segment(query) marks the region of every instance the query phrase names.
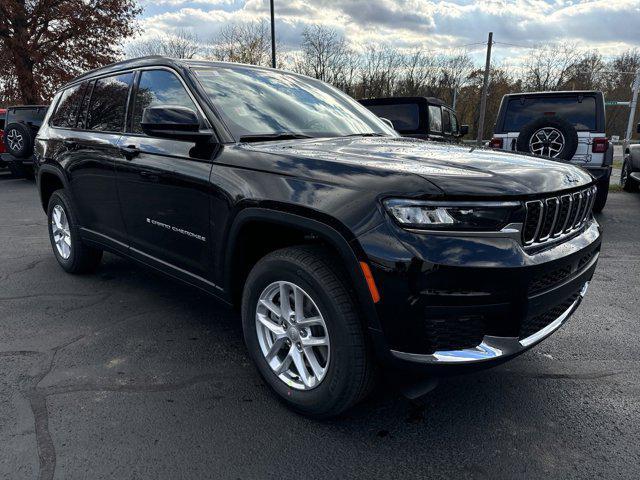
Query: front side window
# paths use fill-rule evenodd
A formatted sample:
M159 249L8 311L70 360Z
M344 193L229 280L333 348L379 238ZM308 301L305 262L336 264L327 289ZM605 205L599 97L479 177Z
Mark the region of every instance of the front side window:
M78 110L82 100L86 84L82 84L64 90L61 96L51 120L51 124L56 127L71 128L75 128Z
M196 70L197 77L233 135L240 140L244 137L277 136L283 134L293 134L312 137L332 137L367 134L396 136L397 134L374 114L346 94L320 81L289 73L250 67L232 67L204 68Z
M442 112L440 106L429 105L429 129L431 132L442 133Z
M443 109L442 113L443 115L443 122L444 132L448 134L452 134L452 128L450 112L446 109Z
M151 106L163 105L180 106L187 107L197 112L196 106L178 78L173 73L166 70L149 70L147 71L142 71L134 102L132 130L135 133L142 133L141 122L144 109Z
M579 131L596 130L596 102L594 97L586 96L570 95L570 96L518 98L513 98L508 101L503 130L516 132L521 130L524 125L541 116L558 116L567 120Z
M451 112L450 113L451 125L451 129L453 134L457 134L459 132L458 123L457 117L456 117L455 113Z
M125 117L129 90L133 76L132 72L115 76L97 79L92 92L86 125L86 129L90 130L114 132L122 132L124 127Z

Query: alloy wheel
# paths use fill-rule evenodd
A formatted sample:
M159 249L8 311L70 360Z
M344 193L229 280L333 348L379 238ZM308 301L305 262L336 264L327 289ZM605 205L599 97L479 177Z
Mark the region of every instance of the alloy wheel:
M533 154L550 157L551 158L557 158L563 150L566 142L564 136L560 130L552 127L544 127L534 132L529 141L529 149Z
M267 286L260 295L257 303L255 323L260 347L265 359L274 373L287 385L298 390L309 390L318 386L326 376L330 359L330 343L328 330L322 314L311 296L300 287L291 282L279 281Z
M52 235L55 247L59 255L66 261L71 255L71 234L68 219L66 213L61 205L55 205L52 211L51 221Z
M17 130L13 129L7 134L7 141L9 146L12 151L17 151L23 148L24 141L23 137Z

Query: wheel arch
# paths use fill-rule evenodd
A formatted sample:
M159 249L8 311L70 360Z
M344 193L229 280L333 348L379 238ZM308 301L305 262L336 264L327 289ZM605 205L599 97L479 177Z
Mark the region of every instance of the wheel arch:
M37 182L42 208L46 213L49 201L49 200L54 191L60 188L64 188L69 192L68 184L68 180L62 171L58 168L52 165L46 164L38 166Z
M293 238L289 246L300 244L300 241L324 244L338 255L350 280L367 326L375 328L379 328L376 310L363 273L359 261L365 258L364 254L355 238L348 238L346 231L339 231L337 225L330 225L328 222L295 213L260 207L246 207L235 216L227 237L227 244L224 250L224 284L232 302L236 305L249 271L243 271L239 263L245 243L242 239L248 235L252 227L265 225L277 228L284 228L286 233L291 233ZM251 269L253 263L246 266ZM296 237L296 232L302 236Z

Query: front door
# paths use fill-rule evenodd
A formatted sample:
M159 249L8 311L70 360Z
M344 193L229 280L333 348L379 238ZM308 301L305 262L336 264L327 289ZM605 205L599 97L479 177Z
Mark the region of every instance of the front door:
M211 277L210 229L209 224L209 181L212 165L211 160L213 149L188 141L149 137L143 133L140 124L144 108L157 105L181 105L198 111L192 99L175 73L164 69L144 70L139 73L138 86L133 98L131 122L127 132L121 138L119 144L121 154L116 163L118 189L121 207L132 255L147 263L168 265L206 279Z

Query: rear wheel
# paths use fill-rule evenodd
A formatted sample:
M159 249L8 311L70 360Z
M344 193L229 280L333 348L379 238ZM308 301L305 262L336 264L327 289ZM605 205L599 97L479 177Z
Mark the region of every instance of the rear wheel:
M282 401L295 410L306 415L322 418L338 415L363 398L373 386L372 360L367 345L357 303L349 287L349 281L339 265L326 249L313 246L300 246L275 251L260 260L251 271L244 287L242 306L243 331L249 354L266 382Z
M593 211L596 213L600 213L604 208L606 204L608 197L609 188L610 180L610 174L598 179L597 188L597 192L596 197L594 202Z
M63 189L53 192L48 205L48 222L50 239L54 254L58 262L64 270L70 273L85 273L94 271L100 263L102 256L102 251L85 245L80 238L77 218L71 200Z
M628 158L624 161L622 169L620 180L620 184L623 189L628 192L636 192L638 189L638 184L633 178L629 177L632 172L630 162Z

